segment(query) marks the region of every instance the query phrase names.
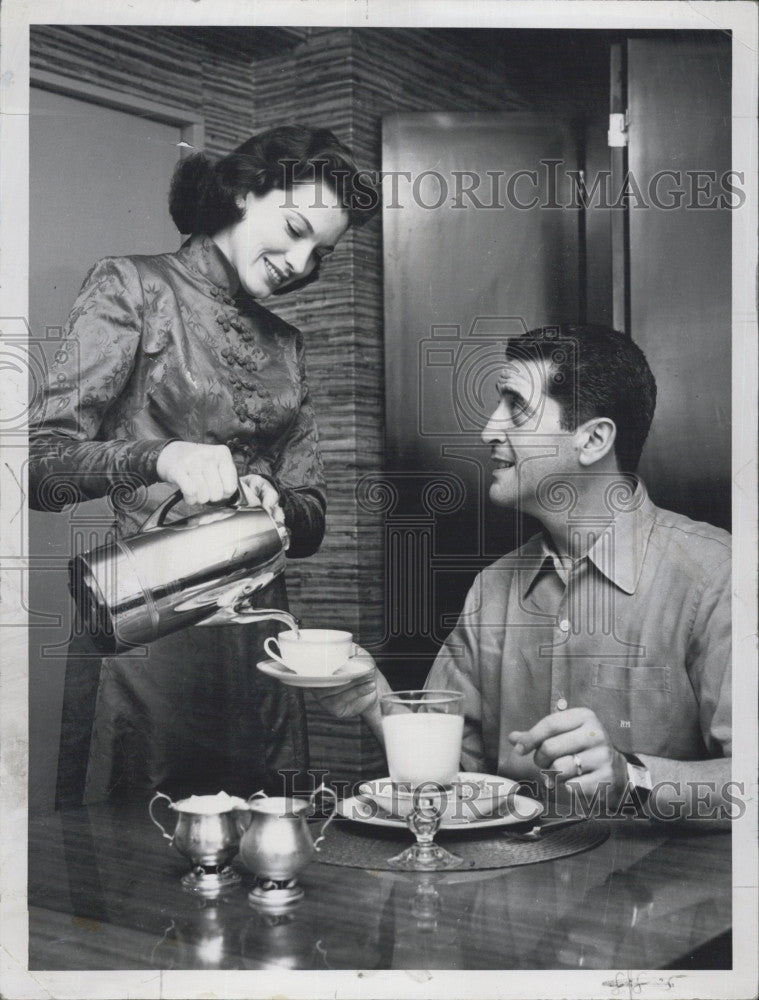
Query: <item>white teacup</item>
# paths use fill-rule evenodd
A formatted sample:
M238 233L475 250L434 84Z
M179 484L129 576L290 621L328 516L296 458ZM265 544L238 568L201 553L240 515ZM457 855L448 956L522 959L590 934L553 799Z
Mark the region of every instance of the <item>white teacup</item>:
M265 640L264 647L269 656L286 667L301 675L308 676L328 676L336 672L356 651L351 632L327 629L300 629L299 632L287 631L281 632L276 638L270 637ZM278 644L278 653L271 647Z

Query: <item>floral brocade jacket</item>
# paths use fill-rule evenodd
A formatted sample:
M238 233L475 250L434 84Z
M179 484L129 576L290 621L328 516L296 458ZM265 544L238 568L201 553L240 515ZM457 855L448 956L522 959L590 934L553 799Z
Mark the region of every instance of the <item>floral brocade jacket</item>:
M241 290L236 273L210 237L193 236L175 253L105 259L96 264L85 280L56 353L30 431L30 504L38 509L59 510L68 503L109 495L123 533L134 530L174 487L158 482L155 462L169 439L229 446L239 474L257 473L268 477L279 490L291 538L290 555L305 556L317 550L323 536L326 493L315 420L306 379L303 339L300 332L267 310ZM179 504L175 509L181 517L189 509Z

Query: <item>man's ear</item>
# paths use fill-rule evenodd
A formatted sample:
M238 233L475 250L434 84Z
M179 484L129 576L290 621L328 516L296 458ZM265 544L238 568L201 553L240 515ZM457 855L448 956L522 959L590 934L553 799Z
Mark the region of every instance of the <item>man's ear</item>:
M599 461L613 451L616 434L616 426L613 420L607 417L598 417L587 421L578 428L578 457L581 464L587 466L594 464Z

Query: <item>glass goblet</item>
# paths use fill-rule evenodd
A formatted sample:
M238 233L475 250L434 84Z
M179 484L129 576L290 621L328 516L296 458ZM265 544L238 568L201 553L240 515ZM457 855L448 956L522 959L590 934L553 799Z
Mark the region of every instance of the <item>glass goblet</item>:
M447 850L434 842L434 837L440 826L442 805L427 798L422 794L407 818L407 825L416 838L416 843L398 854L388 859L388 864L394 868L418 871L440 871L460 867L463 863L462 858Z
M394 789L413 793L412 808L406 819L407 825L416 838L416 844L388 861L394 867L422 871L444 870L462 865L462 860L434 843L434 837L440 825L447 798L446 790L456 778L459 769L463 729L463 693L449 690L425 689L394 692L380 698L383 733L390 775ZM434 794L430 792L431 786L437 789Z

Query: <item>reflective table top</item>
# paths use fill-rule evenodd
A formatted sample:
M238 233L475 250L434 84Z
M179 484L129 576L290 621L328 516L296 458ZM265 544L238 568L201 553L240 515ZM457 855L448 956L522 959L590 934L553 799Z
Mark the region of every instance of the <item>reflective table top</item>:
M509 869L423 874L361 870L312 861L299 877L306 896L288 912L277 914L254 909L246 898L254 878L235 861L243 884L216 900L205 900L184 890L179 882L189 865L159 834L148 816L147 801L125 805L99 805L32 818L29 825L29 968L68 970L131 969L593 969L678 968L691 953L727 933L731 926L731 835L723 824L702 822L675 826L640 820L609 820L610 836L602 845L582 854Z

